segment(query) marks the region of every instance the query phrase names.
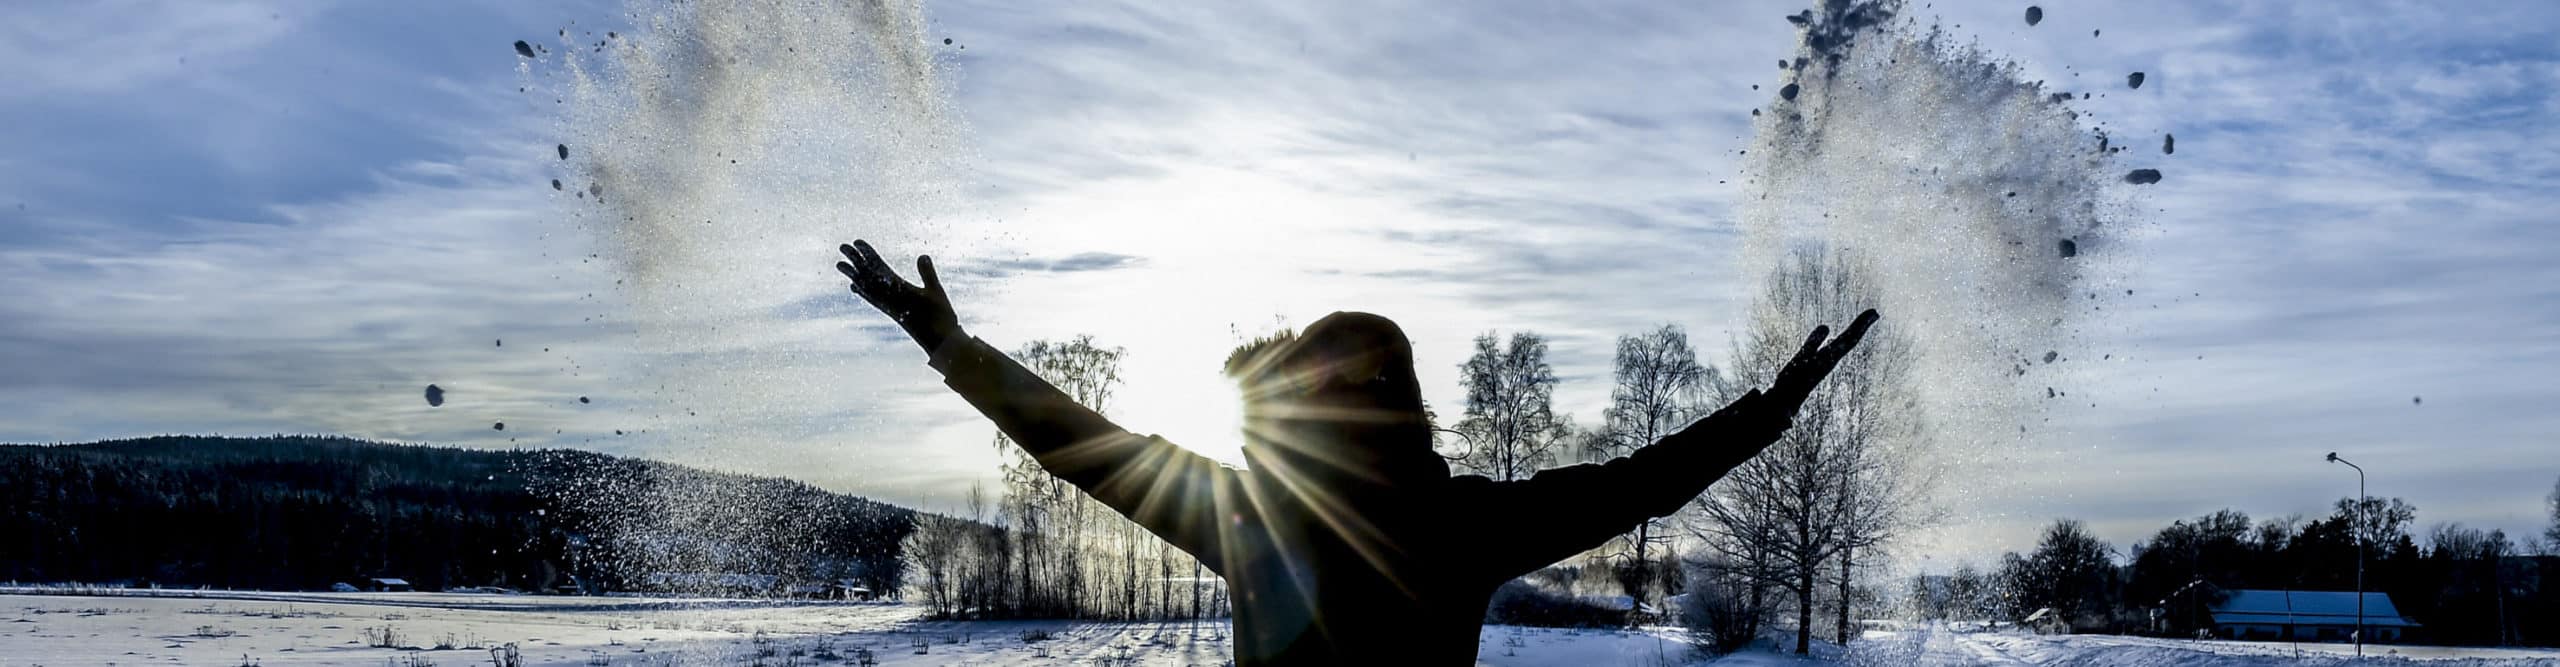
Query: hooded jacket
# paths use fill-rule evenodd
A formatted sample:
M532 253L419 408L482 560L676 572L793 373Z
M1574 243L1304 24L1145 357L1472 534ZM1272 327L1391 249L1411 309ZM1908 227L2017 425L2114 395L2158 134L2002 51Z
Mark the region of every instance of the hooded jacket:
M1786 421L1731 407L1622 459L1545 470L1526 480L1496 481L1475 475L1453 475L1436 452L1406 337L1389 319L1366 313L1334 313L1294 337L1230 360L1229 370L1248 385L1247 469L1229 468L1158 437L1135 435L1077 403L1032 372L974 337L952 338L933 353L932 363L950 386L1053 473L1187 552L1224 578L1231 590L1237 665L1472 664L1490 596L1506 581L1593 548L1647 520L1674 512L1785 429Z

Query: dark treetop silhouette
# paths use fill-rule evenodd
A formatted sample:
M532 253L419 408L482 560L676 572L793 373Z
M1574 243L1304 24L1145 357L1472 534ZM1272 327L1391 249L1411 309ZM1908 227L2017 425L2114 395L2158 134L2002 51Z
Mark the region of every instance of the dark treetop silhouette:
M866 242L855 241L838 265L858 295L894 319L926 350L944 381L1047 468L1222 574L1234 593L1235 658L1239 664L1468 664L1476 653L1481 622L1492 593L1505 581L1592 548L1650 518L1668 515L1781 436L1804 401L1878 318L1870 309L1826 346L1827 327L1818 327L1766 391L1755 390L1679 432L1621 459L1546 470L1526 480L1498 482L1477 475L1454 476L1435 452L1407 337L1386 317L1334 312L1295 335L1237 351L1226 369L1245 388L1247 469L1228 468L1158 437L1134 435L1086 408L984 342L965 335L928 256L916 260L922 287L902 280Z

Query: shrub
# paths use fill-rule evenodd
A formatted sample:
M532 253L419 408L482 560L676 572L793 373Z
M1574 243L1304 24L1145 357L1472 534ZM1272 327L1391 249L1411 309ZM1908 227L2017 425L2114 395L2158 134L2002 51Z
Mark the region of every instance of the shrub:
M1625 625L1627 618L1626 613L1594 602L1551 590L1520 580L1514 580L1506 583L1496 591L1488 608L1487 620L1494 623L1546 627L1612 627Z
M1688 629L1693 647L1711 656L1728 654L1746 647L1758 637L1765 610L1755 608L1751 601L1750 581L1730 564L1715 560L1691 562L1685 575L1687 591L1679 597L1677 612L1681 624Z

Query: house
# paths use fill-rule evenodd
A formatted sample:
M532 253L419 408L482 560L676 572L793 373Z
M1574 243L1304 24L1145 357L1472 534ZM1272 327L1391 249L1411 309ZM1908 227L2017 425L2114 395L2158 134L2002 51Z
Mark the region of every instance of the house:
M648 592L699 596L766 597L789 593L780 584L780 576L765 574L729 573L650 573L641 580L641 590Z
M413 591L414 587L404 579L388 577L375 577L367 580L367 590L378 592L406 592Z
M2235 589L2210 607L2214 634L2220 638L2242 639L2349 641L2358 623L2358 595L2354 592ZM2379 592L2362 593L2362 624L2367 630L2363 639L2368 642L2397 641L2418 625L2401 616L2387 594Z
M2038 634L2070 634L2073 629L2060 612L2053 607L2040 607L2015 624L2025 627Z
M829 599L864 601L872 601L878 598L872 589L860 585L850 580L841 580L827 586L824 596Z

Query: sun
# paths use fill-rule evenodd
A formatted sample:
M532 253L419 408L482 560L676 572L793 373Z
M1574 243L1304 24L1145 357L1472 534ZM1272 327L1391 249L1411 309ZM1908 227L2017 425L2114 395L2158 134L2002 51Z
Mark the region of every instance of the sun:
M1239 387L1219 373L1199 370L1196 366L1186 373L1148 373L1141 369L1129 369L1123 391L1114 399L1113 419L1135 433L1159 435L1181 447L1230 465L1243 466L1243 402Z

